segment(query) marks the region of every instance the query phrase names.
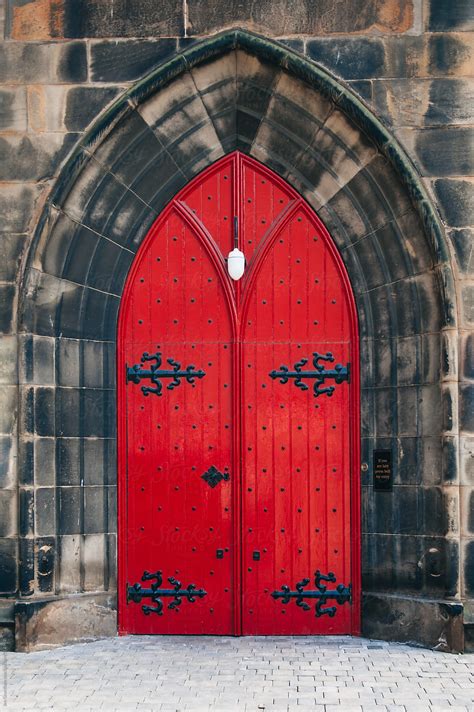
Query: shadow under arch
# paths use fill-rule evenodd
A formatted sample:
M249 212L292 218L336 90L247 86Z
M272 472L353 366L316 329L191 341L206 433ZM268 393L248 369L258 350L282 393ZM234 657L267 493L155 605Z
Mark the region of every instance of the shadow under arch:
M456 435L446 402L453 399L440 356L452 348L450 337L456 326L456 301L447 243L435 211L412 164L395 139L350 90L324 70L281 44L236 28L190 46L153 71L121 96L89 129L65 165L47 201L24 266L18 321L19 334L32 340L50 339L55 356L56 384L30 393L32 415L22 426L21 438L54 438L56 470L54 541L58 561L49 589L36 585L38 593L113 589L115 513L114 504L115 379L114 362L117 314L124 283L138 246L166 204L192 177L230 151L239 150L266 164L304 196L328 228L346 264L358 306L361 339L362 459L367 462L377 446L393 450L396 497L376 500L368 475L363 480L363 583L366 591L440 598L456 596L458 584L458 555L456 539L448 538L443 495L443 462L454 452ZM436 550L442 575L433 576L429 566L406 566L406 561L429 561L428 549ZM88 583L88 538L95 537L97 579ZM65 472L74 456L81 470L74 493ZM79 554L73 562L69 537L82 535ZM42 419L40 399L51 404L52 417ZM100 493L100 515L92 522L93 498Z

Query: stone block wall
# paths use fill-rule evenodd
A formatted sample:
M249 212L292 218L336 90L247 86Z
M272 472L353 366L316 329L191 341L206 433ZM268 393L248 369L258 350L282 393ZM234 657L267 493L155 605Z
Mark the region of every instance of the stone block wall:
M409 481L417 482L417 467L432 473L430 494L403 508L410 521L393 524L410 532L439 510L443 522L432 531L445 531L460 547L460 589L455 593L466 599L464 622L474 625L474 289L472 251L474 226L474 19L470 0L383 0L379 2L319 0L264 0L260 3L204 0L133 0L0 0L0 243L0 533L0 617L7 646L12 636L11 601L20 592L24 598L77 592L114 591L116 503L114 405L101 392L96 403L90 401L99 371L107 371L111 394L114 380L113 333L109 342L95 342L92 310L90 345L69 338L54 342L46 337L17 332L18 297L29 246L47 198L66 159L92 122L122 93L158 65L199 40L230 27L243 27L277 40L327 69L355 92L395 136L413 162L446 228L455 278L455 294L446 297L458 300L457 330L448 337L460 347L444 348L445 364L423 364L430 383L448 370L443 418L450 421L453 437L408 455ZM77 417L87 424L86 447L79 449L75 439ZM389 516L381 510L364 521L367 533L377 531L377 521ZM410 355L399 355L399 370L409 367ZM61 552L61 563L51 562L51 552ZM69 561L79 580L74 581L67 570ZM373 550L377 559L395 554ZM66 231L80 229L74 223L63 226ZM390 575L381 588L390 591ZM396 555L404 556L401 538ZM368 589L378 590L368 575ZM409 444L401 438L397 446L402 449ZM18 426L26 436L18 440ZM439 566L433 554L433 572ZM74 301L69 320L74 321ZM79 473L88 471L87 482Z

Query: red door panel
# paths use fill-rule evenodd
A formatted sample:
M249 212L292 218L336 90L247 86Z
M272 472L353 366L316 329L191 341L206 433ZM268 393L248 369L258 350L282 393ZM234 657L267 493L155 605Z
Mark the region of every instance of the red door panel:
M196 634L339 634L359 631L359 558L357 329L352 295L342 263L324 227L296 192L262 165L236 152L211 167L184 189L158 219L137 255L125 290L119 325L118 377L119 399L119 616L121 632ZM247 259L243 280L234 284L227 275L225 259L237 240ZM325 590L334 591L342 584L343 598L315 598ZM315 577L317 572L331 575L330 581ZM349 370L340 372L335 371L336 363Z
M149 248L141 250L128 284L128 298L122 318L121 360L130 366L139 362L145 352L162 354L162 369L173 369L172 359L185 369L190 365L206 374L191 384L184 377L172 388L173 378L163 377L161 395L143 393L142 387L154 387L150 380L129 381L124 390L122 405L126 413L126 452L124 493L126 522L123 565L125 585L139 583L144 587L153 584L140 581L145 572L162 571L163 588L173 589L168 580L172 576L186 586L191 583L207 592L193 603L183 597L179 606L168 608L176 599L163 597L162 616L153 611L145 615L140 605L121 600L127 631L138 633L231 633L233 629L233 559L234 553L231 502L233 446L232 441L232 362L233 358L232 327L227 297L219 270L200 236L190 223L175 210L170 210L166 218L149 240ZM202 477L211 467L222 474L223 478L214 488ZM216 559L216 550L224 550L223 559ZM144 600L142 604L157 607L153 601ZM147 368L151 362L144 361L142 367Z
M269 378L269 373L283 365L292 370L299 361L303 370L313 369L313 354L330 352L341 365L350 362L350 315L337 263L311 213L303 208L296 208L268 240L268 249L249 277L248 309L244 308L243 339L243 478L243 632L250 634L277 634L342 633L350 630L350 606L341 606L334 618L324 614L317 617L303 608L273 600L269 594L287 584L294 591L297 582L310 577L307 588L315 589L314 572L334 573L338 584L351 582L351 552L349 383L335 385L333 393L314 396L314 380L302 379L303 389L295 386L294 380L285 383Z
M276 221L295 200L294 191L281 181L275 181L265 168L254 161L244 159L239 162L240 168L238 173L241 213L241 238L242 248L249 264L255 251L260 247L265 238L271 231Z
M236 209L235 204L236 197L234 188L237 182L235 161L232 156L220 161L205 172L198 182L193 181L189 187L184 189L180 195L180 199L203 224L218 247L222 255L226 255L232 249L233 231L233 218Z

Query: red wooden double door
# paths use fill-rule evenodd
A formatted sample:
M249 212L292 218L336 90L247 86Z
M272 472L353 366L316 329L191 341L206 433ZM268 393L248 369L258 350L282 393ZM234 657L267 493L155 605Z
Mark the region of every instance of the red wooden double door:
M303 199L273 172L240 153L232 153L198 176L172 201L154 225L138 253L127 282L119 322L118 380L119 460L119 620L121 633L289 635L358 633L359 623L358 401L357 329L353 299L345 270L325 228ZM228 275L226 257L237 242L247 261L243 278L235 283Z

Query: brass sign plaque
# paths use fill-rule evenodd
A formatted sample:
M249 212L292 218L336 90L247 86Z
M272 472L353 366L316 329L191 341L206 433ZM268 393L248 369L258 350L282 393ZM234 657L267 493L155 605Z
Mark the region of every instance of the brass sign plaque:
M392 456L392 452L389 450L373 450L373 477L374 489L378 491L391 491L393 483Z

